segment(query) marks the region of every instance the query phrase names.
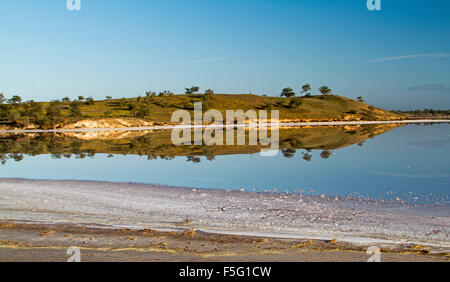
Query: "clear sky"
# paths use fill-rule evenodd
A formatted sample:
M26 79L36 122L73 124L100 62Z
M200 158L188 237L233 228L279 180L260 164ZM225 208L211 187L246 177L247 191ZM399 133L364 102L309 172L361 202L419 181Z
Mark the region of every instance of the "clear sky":
M450 0L381 0L382 11L368 11L365 0L209 0L81 0L82 11L67 11L66 0L1 0L0 5L0 90L5 96L20 95L25 99L44 100L82 95L101 99L108 95L115 97L130 97L144 94L148 90L169 90L180 94L186 86L199 85L202 91L210 87L217 93L252 93L279 96L282 88L289 86L299 93L301 84L310 83L315 90L324 85L329 86L335 93L352 98L362 95L369 103L390 109L450 108Z

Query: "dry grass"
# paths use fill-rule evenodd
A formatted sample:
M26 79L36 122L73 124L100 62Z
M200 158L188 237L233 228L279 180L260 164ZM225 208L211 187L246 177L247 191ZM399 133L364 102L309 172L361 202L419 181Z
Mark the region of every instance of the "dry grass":
M40 234L41 237L46 237L54 233L54 231L50 230L45 230L44 232L43 230Z
M187 231L183 232L183 236L190 237L194 237L196 232L194 229L189 229L191 230L185 230Z
M326 121L331 120L388 120L401 118L401 116L376 108L364 103L351 99L336 95L320 95L309 97L293 97L289 98L273 97L245 94L215 94L210 96L200 95L181 95L154 97L150 99L140 98L139 102L137 98L127 98L122 101L118 99L97 101L92 105L82 104L81 109L83 116L80 120L87 118L132 118L134 116L125 103L133 101L139 103L146 103L148 108L148 114L143 119L147 121L166 123L170 123L172 114L176 110L183 109L192 111L195 102L203 102L204 110L212 109L219 110L225 116L225 110L268 110L279 110L281 119L310 120ZM69 115L69 103L63 103L63 115ZM44 108L49 104L45 102L43 104Z
M311 240L308 240L308 241L298 244L297 244L291 248L302 248L313 245L315 243Z

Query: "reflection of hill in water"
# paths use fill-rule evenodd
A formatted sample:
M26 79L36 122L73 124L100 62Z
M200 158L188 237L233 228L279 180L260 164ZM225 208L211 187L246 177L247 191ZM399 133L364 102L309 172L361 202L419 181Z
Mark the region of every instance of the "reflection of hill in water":
M245 154L258 153L261 149L261 145L253 146L248 145L240 146L235 145L213 146L174 146L171 141L171 131L109 131L104 132L89 132L77 133L73 132L59 133L25 134L3 134L0 138L0 159L4 162L9 158L18 161L22 159L24 154L29 155L52 154L55 158L64 157L68 158L74 155L79 158L93 156L98 153L107 154L124 154L144 155L152 159L160 157L169 159L178 156L188 156L195 161L197 156L205 156L211 159L218 155ZM310 150L317 149L329 151L360 143L370 138L395 128L400 125L362 125L357 126L311 127L280 129L280 147L287 158L295 154L295 149L303 149Z

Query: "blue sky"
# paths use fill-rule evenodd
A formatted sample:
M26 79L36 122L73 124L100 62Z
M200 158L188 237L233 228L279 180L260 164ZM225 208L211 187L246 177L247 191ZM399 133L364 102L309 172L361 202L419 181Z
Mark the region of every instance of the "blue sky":
M45 100L65 97L90 96L100 99L108 95L115 97L130 97L144 94L148 90L170 90L176 93L191 85L214 89L218 93L254 93L278 96L283 88L289 86L299 92L301 84L310 83L315 90L324 85L329 86L335 93L352 98L362 95L369 103L391 109L450 108L450 1L438 0L381 0L382 11L368 11L365 0L300 0L296 1L272 0L145 0L81 0L82 11L67 11L66 0L2 0L0 4L0 91L8 96L19 95L26 99Z

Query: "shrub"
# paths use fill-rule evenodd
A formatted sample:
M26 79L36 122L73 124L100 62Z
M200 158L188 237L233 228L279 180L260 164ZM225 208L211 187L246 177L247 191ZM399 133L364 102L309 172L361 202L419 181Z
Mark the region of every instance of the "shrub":
M295 93L292 88L288 87L286 88L285 88L282 90L281 97L291 97L295 96Z
M300 99L292 99L289 103L289 108L296 108L302 104L302 100Z

